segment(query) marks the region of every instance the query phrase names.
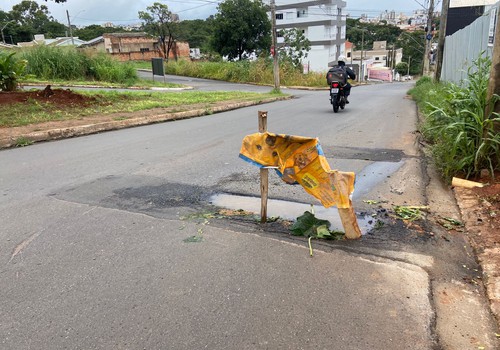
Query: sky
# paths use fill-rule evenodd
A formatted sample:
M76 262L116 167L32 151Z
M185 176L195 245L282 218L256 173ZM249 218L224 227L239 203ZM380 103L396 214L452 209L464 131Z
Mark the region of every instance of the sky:
M139 23L138 12L145 11L147 6L151 6L156 1L167 5L170 11L178 14L181 20L204 19L217 12L217 5L221 0L69 0L65 3L58 4L52 1L35 0L38 4L47 6L51 15L60 23L67 24L66 10L69 12L71 24L78 26L84 26L92 24L100 24L111 22L116 25ZM409 14L415 10L421 9L426 0L347 0L347 11L354 19L364 13L371 17L375 17L385 10L405 13ZM21 0L1 0L0 7L2 11L9 12L13 6L21 2ZM278 6L281 0L275 0Z

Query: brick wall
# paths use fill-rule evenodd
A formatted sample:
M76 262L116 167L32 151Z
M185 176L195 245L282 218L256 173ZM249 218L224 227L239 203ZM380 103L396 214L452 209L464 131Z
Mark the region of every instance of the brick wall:
M161 53L157 51L149 51L145 52L130 52L114 53L110 54L116 59L120 61L125 61L144 60L151 60L151 58L153 58L162 57Z

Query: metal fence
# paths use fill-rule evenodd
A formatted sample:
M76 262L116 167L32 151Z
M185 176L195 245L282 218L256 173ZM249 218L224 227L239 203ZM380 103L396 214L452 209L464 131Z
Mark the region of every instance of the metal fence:
M496 17L496 11L500 10L499 2L494 7L487 12L481 17L468 26L458 31L452 35L446 37L443 60L443 64L441 76L441 80L455 83L459 83L466 78L468 69L473 66L473 62L484 52L484 55L491 57L493 48L491 34L491 26Z

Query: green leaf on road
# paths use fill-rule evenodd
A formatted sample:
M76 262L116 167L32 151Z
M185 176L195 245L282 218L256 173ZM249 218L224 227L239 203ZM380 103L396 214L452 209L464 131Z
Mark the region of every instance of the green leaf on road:
M394 206L394 210L398 218L405 220L412 221L418 220L423 218L423 210L427 210L429 208L426 206Z
M300 236L317 237L317 231L318 227L322 226L329 227L330 223L329 221L316 218L311 212L307 211L304 214L297 218L297 220L290 229L293 235Z
M330 222L326 220L316 218L312 212L306 211L304 214L297 218L297 221L292 225L290 229L293 235L298 236L303 236L315 238L320 239L341 239L345 236L343 232L333 231L329 230Z
M184 243L197 243L202 241L203 240L202 236L197 235L195 236L191 236L183 240Z

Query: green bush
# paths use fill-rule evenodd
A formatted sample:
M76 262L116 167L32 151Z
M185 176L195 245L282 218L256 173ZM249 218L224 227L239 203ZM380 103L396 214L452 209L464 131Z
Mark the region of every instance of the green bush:
M43 45L27 49L22 53L23 58L27 60L27 73L41 79L52 80L56 79L63 80L76 80L86 78L87 60L86 56L80 54L76 49L68 47L51 47Z
M0 51L0 91L13 91L17 89L18 80L24 76L25 74L26 61L19 59L15 56L15 52Z
M416 83L416 87L417 87L424 84L432 83L432 78L431 78L427 76L424 76L420 78Z
M432 152L435 163L447 180L454 176L463 176L467 178L477 175L483 169L487 169L492 173L500 168L500 135L495 130L495 123L500 123L500 117L496 112L485 116L485 110L488 103L492 104L500 98L495 94L491 101L487 101L487 90L491 63L489 59L481 56L474 62L474 66L469 69L468 78L459 85L453 84L435 84L427 77L420 79L409 93L414 97L425 117L425 120L421 127L422 134L432 145Z
M136 72L131 64L121 64L105 53L94 53L85 51L71 47L52 47L43 45L31 48L23 52L23 57L27 62L27 72L39 79L50 80L92 80L109 82L130 85L138 79Z
M398 74L399 73L401 75L406 75L408 72L408 63L404 62L401 62L397 64L395 68Z
M251 83L267 85L274 85L273 60L267 57L261 57L254 61L248 61L226 62L219 61L201 62L193 62L184 60L170 61L166 64L166 74L178 75L243 83ZM286 86L310 86L323 87L326 85L325 74L312 72L304 75L301 70L286 62L280 62L280 84Z

